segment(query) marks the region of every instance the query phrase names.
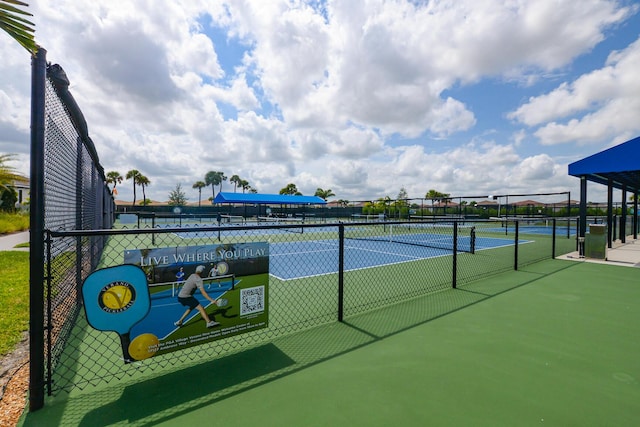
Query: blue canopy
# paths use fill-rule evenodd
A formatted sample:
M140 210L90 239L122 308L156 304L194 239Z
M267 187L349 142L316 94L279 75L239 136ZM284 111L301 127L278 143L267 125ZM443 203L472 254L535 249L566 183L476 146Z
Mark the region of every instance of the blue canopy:
M286 204L306 204L323 205L327 202L320 197L314 196L288 195L270 194L246 193L237 193L221 192L216 195L213 203L234 203L257 204L277 204L281 205Z
M612 179L612 187L620 189L633 189L637 190L640 186L640 137L638 137L570 164L568 168L569 175L578 177L585 176L587 180L601 184L608 185L608 180Z

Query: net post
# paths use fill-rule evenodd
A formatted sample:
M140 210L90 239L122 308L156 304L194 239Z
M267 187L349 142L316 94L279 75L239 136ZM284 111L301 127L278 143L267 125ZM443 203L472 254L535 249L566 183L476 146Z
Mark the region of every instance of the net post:
M519 222L520 221L516 220L514 221L515 225L515 230L514 251L514 270L518 271L518 256L519 236Z
M339 238L338 280L338 321L341 322L343 321L344 313L344 242L345 238L344 231L344 224L340 223L338 226Z
M475 254L476 240L476 227L474 226L472 226L470 232L470 252L471 254Z
M452 270L452 286L454 289L457 288L457 257L458 241L457 243L458 237L458 221L453 221L453 247Z

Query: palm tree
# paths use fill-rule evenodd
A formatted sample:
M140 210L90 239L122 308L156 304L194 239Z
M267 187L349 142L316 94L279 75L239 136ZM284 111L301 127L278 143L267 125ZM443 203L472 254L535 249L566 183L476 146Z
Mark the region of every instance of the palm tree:
M220 187L219 189L219 193L222 192L222 183L227 180L227 177L225 176L223 172L219 172L219 183Z
M425 195L425 199L427 199L431 200L432 209L432 214L435 215L434 206L433 207L435 199L436 200L441 201L445 201L445 205L448 204L450 194L448 193L442 193L434 189L430 189ZM446 206L445 208L445 213L446 211Z
M234 194L236 191L237 186L240 186L240 184L242 181L242 180L239 176L234 174L229 180L232 183L234 183Z
M216 178L218 173L214 171L210 171L205 174L205 181L204 181L207 186L210 185L212 186L212 199L215 198L215 185L217 185Z
M335 196L331 189L324 190L321 188L317 188L317 189L314 195L319 197L323 199L325 201L327 201L328 198L331 197Z
M111 194L113 195L117 195L118 193L116 189L117 184L118 184L122 183L123 179L122 175L117 171L109 171L106 175L106 183L109 184L113 184L113 186L111 190Z
M136 196L136 185L138 184L137 180L140 173L137 169L133 169L129 171L128 171L125 177L127 180L132 179L133 181L133 199L132 206L135 206Z
M192 188L197 189L198 189L199 194L199 198L198 202L200 203L198 205L200 208L201 204L201 196L202 188L206 187L207 185L205 182L201 181L196 181L192 186Z
M208 171L205 176L205 181L206 185L212 185L212 191L213 201L215 198L215 185L220 185L220 192L222 188L222 181L227 179L223 172L215 171Z
M9 161L13 160L15 156L14 154L2 154L0 157L0 190L4 191L9 189L13 185L14 181L26 181L27 178L15 172L14 168L6 164Z
M302 195L302 193L298 191L297 186L292 183L288 183L286 187L282 188L279 192L280 195Z
M143 197L143 205L145 205L148 203L146 197L145 190L145 186L151 185L150 184L150 180L145 176L140 174L137 178L137 184L141 186L142 187Z
M18 0L0 0L0 28L6 32L33 55L37 52L38 47L34 39L35 24L19 16L33 16L32 14L14 6L27 6L29 5Z
M248 181L243 179L242 179L238 185L242 188L243 192L244 193L246 192L244 191L251 188Z

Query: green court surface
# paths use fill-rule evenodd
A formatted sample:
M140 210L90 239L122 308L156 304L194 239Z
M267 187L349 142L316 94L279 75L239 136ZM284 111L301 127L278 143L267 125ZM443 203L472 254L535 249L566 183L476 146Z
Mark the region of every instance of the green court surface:
M125 382L46 401L45 409L24 415L19 425L27 426L197 426L530 426L636 426L640 417L640 269L557 260L549 260L452 289L347 318L344 323L335 323L285 337L214 360L173 371L166 369L138 382Z

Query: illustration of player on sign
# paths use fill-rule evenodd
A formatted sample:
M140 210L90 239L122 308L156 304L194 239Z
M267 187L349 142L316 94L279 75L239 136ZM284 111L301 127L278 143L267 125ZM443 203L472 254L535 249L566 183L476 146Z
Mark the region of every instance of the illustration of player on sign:
M204 297L216 305L217 301L210 297L204 289L203 280L200 275L205 269L204 265L199 265L196 269L194 273L189 276L178 294L178 300L183 306L187 307L187 309L178 321L174 322L174 326L181 327L185 319L193 309L197 309L206 323L207 328L210 328L221 325L214 318L210 318L203 306L198 301L194 296L193 296L197 288Z

